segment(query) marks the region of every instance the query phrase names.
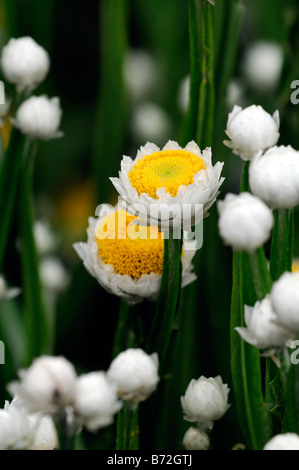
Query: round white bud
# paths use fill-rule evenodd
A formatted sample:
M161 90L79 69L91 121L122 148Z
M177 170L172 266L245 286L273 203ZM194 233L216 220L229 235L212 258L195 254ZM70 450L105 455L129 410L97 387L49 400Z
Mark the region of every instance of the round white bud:
M226 133L231 140L229 141L224 141L225 145L232 149L235 154L240 155L243 160L251 160L254 154L260 150L264 150L276 144L279 138L279 114L277 110L272 116L268 113L260 106L252 105L244 109L236 105L228 117Z
M270 439L265 445L263 450L299 450L299 437L297 434L288 432L290 433L280 434L279 434Z
M54 98L50 99L45 96L32 96L23 102L16 112L16 117L13 121L14 126L20 130L24 134L33 139L50 140L62 136L62 133L58 130L61 122L62 112L59 98Z
M273 309L277 316L280 322L293 332L299 335L299 272L285 272L273 285L271 292L271 300Z
M218 226L220 235L226 245L230 245L233 249L245 251L251 253L266 242L270 237L274 222L274 218L272 212L266 204L258 198L247 192L243 192L238 195L228 193L223 201L218 201L217 206L219 214Z
M148 355L141 349L133 349L131 348L119 354L112 362L107 373L107 376L110 381L116 385L119 396L124 400L130 400L136 404L147 399L155 390L159 381L158 370L158 359L156 354Z
M1 59L1 67L4 77L7 81L16 85L20 91L25 88L34 89L39 83L43 81L48 73L50 66L50 61L49 56L46 50L35 42L31 37L22 37L16 39L14 38L10 39L7 45L3 47Z
M208 435L203 431L197 428L191 427L186 431L182 443L185 449L190 450L208 450L210 445L210 440Z
M228 398L229 390L227 385L223 383L222 378L218 376L214 378L208 378L201 376L198 380L192 379L188 386L184 396L181 399L181 403L184 414L185 414L184 419L191 422L198 422L203 429L213 427L214 421L220 419L225 414L229 407L228 402Z
M250 164L249 171L249 182L251 190L255 195L259 197L271 207L275 209L289 209L299 205L299 152L295 150L290 146L275 146L263 154L259 152L255 155Z

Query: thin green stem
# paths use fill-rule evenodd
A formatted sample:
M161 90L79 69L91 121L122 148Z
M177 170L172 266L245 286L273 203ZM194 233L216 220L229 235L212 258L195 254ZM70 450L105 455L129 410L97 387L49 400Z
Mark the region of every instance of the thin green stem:
M164 240L164 250L163 269L159 294L155 315L146 346L146 349L148 353L157 352L159 357L160 369L162 372L167 353L172 331L174 319L177 312L181 285L181 263L182 237L176 238L172 229L169 233L169 238Z
M134 406L129 402L124 402L123 408L119 411L117 421L117 431L116 446L116 450L139 450L139 435L138 412L138 406Z
M275 223L272 236L270 263L270 270L273 281L277 280L285 271L291 271L292 269L293 250L294 228L294 209L279 209L275 211Z

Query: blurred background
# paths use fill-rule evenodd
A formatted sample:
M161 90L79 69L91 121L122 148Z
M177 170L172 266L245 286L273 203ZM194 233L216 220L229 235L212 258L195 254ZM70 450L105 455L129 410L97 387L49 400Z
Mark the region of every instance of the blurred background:
M35 169L35 213L38 221L37 232L43 241L51 233L49 246L40 248L41 271L47 297L56 318L54 353L63 355L73 362L79 372L109 368L112 354L113 337L117 322L119 299L105 292L85 270L72 247L73 242L86 240L87 219L101 203L116 204L117 196L108 177L117 175L122 155L129 155L134 158L139 147L149 140L162 147L170 138L181 144L188 104L190 63L187 0L55 0L0 0L0 49L12 37L31 36L50 53L51 69L46 80L34 93L60 97L63 114L62 124L63 138L39 144ZM212 145L213 161L225 161L223 173L226 179L219 198L223 198L227 191L238 192L242 161L223 145L228 114L235 104L245 107L252 104L260 104L271 114L278 108L281 118L281 135L279 143L299 149L299 107L290 102L292 80L299 80L299 8L297 0L215 0L215 121L212 142L196 142L201 146ZM203 248L197 253L195 261L198 281L184 290L181 298L184 338L190 333L189 348L179 343L172 360L182 359L181 364L173 378L170 415L168 448L178 448L187 424L183 422L179 399L192 377L221 375L231 389L229 324L231 287L231 250L223 246L217 232L217 210L215 205L205 223ZM7 396L5 385L22 365L22 338L20 324L22 313L22 297L1 307L0 322L10 340L6 352L6 365L1 367L1 403ZM230 448L241 438L233 405L229 412L214 428L212 445L221 449ZM11 285L22 286L17 238L17 224L15 220L15 234L11 238L5 261L5 276ZM92 448L111 448L113 426L92 436L84 435L85 440ZM155 306L144 301L135 309L146 336ZM141 418L145 424L150 420L153 403L151 399L144 404ZM7 117L1 127L3 146L7 145L11 125ZM153 436L144 430L140 440L143 448L152 448ZM13 94L13 88L5 83L7 99ZM297 233L294 254L299 257L298 237ZM231 390L230 403L234 400Z

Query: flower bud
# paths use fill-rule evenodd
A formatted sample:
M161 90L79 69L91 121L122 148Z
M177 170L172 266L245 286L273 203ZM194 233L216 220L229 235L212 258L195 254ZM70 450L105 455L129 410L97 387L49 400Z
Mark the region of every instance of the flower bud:
M275 146L263 154L260 152L255 155L251 162L249 169L249 180L251 191L257 196L267 203L271 207L275 209L280 209L293 208L299 204L299 152L295 150L290 146Z
M299 272L285 272L273 285L271 292L271 300L273 309L281 323L295 334L299 334Z
M184 419L191 422L198 422L202 428L212 428L215 420L220 419L225 414L229 407L228 402L228 398L229 390L227 385L222 383L222 378L218 376L214 378L208 378L201 376L198 380L192 379L187 388L185 395L181 399L181 403L184 414L185 414Z
M264 202L247 192L243 192L239 195L228 193L223 201L218 201L217 206L219 214L218 226L220 235L226 245L230 245L233 249L245 251L251 253L266 242L270 237L274 222L274 218L272 212Z
M52 256L47 256L41 260L40 267L40 271L41 279L44 285L48 291L57 294L63 291L67 286L69 282L69 277L67 271L62 263L59 258Z
M119 396L124 400L130 400L136 404L147 399L155 390L159 380L158 371L158 359L156 354L148 355L141 349L128 349L125 351L120 353L112 362L107 373L107 376L110 381L116 385Z
M33 139L50 140L62 136L62 133L58 131L61 122L62 112L59 98L54 98L50 99L45 96L32 96L21 104L16 114L16 118L13 121L14 126L20 130L24 134Z
M0 304L6 300L11 299L15 297L20 294L20 289L18 288L8 288L5 280L3 276L0 275Z
M190 450L208 450L210 445L210 440L207 434L203 431L197 428L191 427L190 427L186 432L184 436L183 441L182 443L185 449Z
M72 402L76 380L76 373L72 364L63 357L41 356L33 361L32 365L28 369L19 371L20 381L12 382L9 386L10 393L15 394L22 400L29 411L36 412L40 411L46 413L55 414L63 412L64 408Z
M299 437L297 434L288 432L290 433L280 434L279 434L275 436L266 443L263 450L299 450Z
M100 428L108 425L112 423L114 414L118 412L122 405L118 400L115 386L108 381L104 372L94 372L82 375L77 380L75 389L74 406L75 412L80 422L90 431L95 431Z
M276 144L279 137L279 114L277 110L272 116L265 111L261 106L252 105L244 109L236 105L231 113L229 114L226 133L231 140L229 141L224 141L224 144L231 148L236 155L240 155L243 160L251 160L254 154L260 150L264 150Z
M45 79L50 67L50 61L49 56L46 50L35 42L31 37L23 37L16 39L14 38L10 39L7 45L3 47L1 59L1 67L4 77L7 81L16 85L20 91L27 87L32 90L41 82Z
M290 340L291 334L287 329L279 324L278 319L272 308L270 297L268 294L262 301L257 301L253 307L245 306L245 323L247 327L237 327L236 330L245 341L254 346L260 349L271 348L280 348L286 346L287 342Z

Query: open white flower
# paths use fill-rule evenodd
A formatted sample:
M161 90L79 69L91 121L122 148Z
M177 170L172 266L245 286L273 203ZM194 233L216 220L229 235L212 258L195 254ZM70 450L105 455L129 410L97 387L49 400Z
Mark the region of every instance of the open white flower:
M120 353L111 363L107 373L108 379L116 386L118 394L123 400L130 401L136 405L140 402L146 400L156 389L159 380L158 371L158 358L157 354L148 355L141 349L135 349L131 348Z
M33 139L49 140L57 138L63 135L59 130L62 115L62 111L60 105L60 101L57 97L49 99L47 96L32 96L24 101L18 109L16 114L16 118L12 120L14 126L20 130L24 134Z
M299 450L299 436L295 433L291 433L290 432L283 434L279 434L270 439L265 445L263 450Z
M185 449L190 450L208 450L210 445L210 441L209 437L204 431L197 428L191 427L186 431L182 443Z
M286 347L291 338L291 332L285 327L279 324L279 321L272 308L270 294L261 301L257 301L253 307L245 306L245 321L246 327L236 327L235 329L246 342L260 349L266 349L270 348L269 354L272 354L273 350Z
M249 182L251 190L255 195L259 197L271 207L275 209L289 209L299 205L299 151L297 151L290 146L275 146L264 153L258 152L251 161L249 169Z
M101 286L109 292L121 297L131 304L140 302L144 299L155 300L159 291L163 266L164 241L161 234L156 226L148 227L135 225L136 217L128 214L120 208L102 204L98 219L89 218L88 237L87 243L82 242L74 244L74 248L83 261L84 265L90 274L97 279ZM194 281L197 277L192 271L192 261L195 251L185 249L182 256L182 287Z
M123 208L133 215L138 215L147 225L158 225L163 232L172 227L180 227L189 232L192 226L197 225L202 219L208 215L208 211L215 201L219 193L219 189L224 179L220 177L223 163L217 162L213 167L211 160L211 148L206 148L202 153L196 143L192 141L183 149L175 141L169 141L161 151L154 143L148 143L138 151L137 156L134 160L127 156L123 157L119 178L110 178L112 182L122 199Z
M29 411L47 413L52 415L62 413L67 406L71 404L74 396L74 389L77 377L73 365L63 357L45 356L41 356L33 361L32 365L28 369L20 370L18 373L21 381L16 381L9 384L8 389L12 395L16 395L22 400Z
M50 61L49 56L46 50L35 42L31 37L20 37L19 39L11 38L5 47L3 47L1 59L1 67L4 77L7 81L16 85L19 90L22 90L27 87L31 90L44 80L50 68Z
M254 154L261 150L263 151L270 147L274 146L277 142L279 138L279 114L277 110L272 116L268 113L260 106L252 105L244 109L236 105L228 117L226 133L231 140L229 141L225 140L224 144L233 150L233 153L240 156L244 160L251 160Z
M289 329L295 334L299 335L299 272L285 272L273 285L271 292L271 300L273 309L282 325Z
M3 276L1 274L0 277L0 304L6 300L8 300L14 298L20 294L21 290L18 288L9 288L8 289L7 284Z
M270 237L274 222L274 218L272 212L266 204L258 198L247 192L243 192L238 195L228 193L223 201L218 201L217 205L219 214L218 226L220 234L225 244L231 246L233 249L245 251L251 253L266 242Z
M243 73L251 86L262 92L268 92L273 90L277 86L281 73L284 59L283 50L280 44L264 40L262 41L257 41L249 47L245 53L243 64Z
M116 386L109 382L104 372L99 371L81 375L77 380L75 388L74 405L75 413L79 422L89 430L94 431L110 424L113 422L114 416L120 409L122 405L117 396L116 390Z
M181 399L181 403L184 414L185 414L184 419L191 422L197 422L202 429L212 428L215 420L221 419L230 406L228 403L228 398L229 390L227 385L223 383L221 376L208 378L201 376L198 380L192 379L188 386L184 396Z

